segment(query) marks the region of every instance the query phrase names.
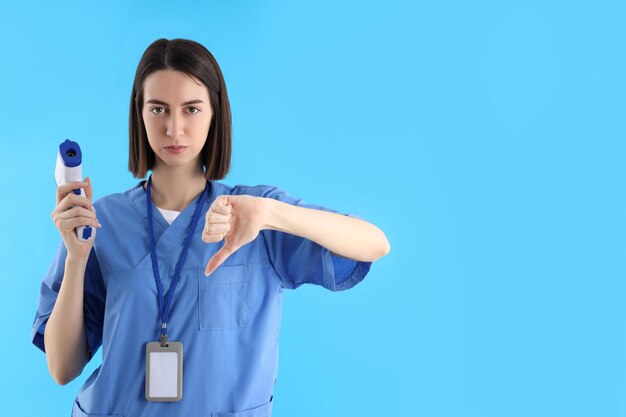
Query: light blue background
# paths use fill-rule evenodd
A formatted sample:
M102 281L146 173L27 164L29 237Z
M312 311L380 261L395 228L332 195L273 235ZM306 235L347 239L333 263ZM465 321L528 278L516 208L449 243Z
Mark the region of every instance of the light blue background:
M353 289L339 294L308 285L286 294L281 329L279 374L275 394L274 416L626 416L626 334L624 128L626 6L621 1L392 2L280 1L178 2L156 1L3 3L0 7L0 107L1 255L0 308L2 374L0 392L5 415L69 415L74 396L100 359L100 351L78 379L65 386L57 386L48 374L45 357L29 340L41 280L61 239L49 215L55 204L54 169L56 146L65 137L79 141L85 154L84 173L93 179L95 198L125 190L138 182L127 170L129 97L136 66L144 49L157 38L191 38L211 49L224 72L233 111L234 153L227 184L274 184L305 200L362 216L384 230L391 244L390 254L374 264L366 280Z

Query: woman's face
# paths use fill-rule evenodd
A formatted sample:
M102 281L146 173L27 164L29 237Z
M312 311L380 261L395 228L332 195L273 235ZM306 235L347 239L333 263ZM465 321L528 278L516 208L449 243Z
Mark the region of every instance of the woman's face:
M207 87L194 77L180 71L168 70L159 70L149 75L144 82L144 98L142 115L150 145L156 156L156 164L164 163L172 167L177 167L198 163L199 154L205 143L211 122L212 114Z

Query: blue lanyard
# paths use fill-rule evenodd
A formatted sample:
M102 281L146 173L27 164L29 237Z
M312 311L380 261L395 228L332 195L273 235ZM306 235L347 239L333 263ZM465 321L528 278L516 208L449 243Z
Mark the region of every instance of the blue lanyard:
M161 282L153 230L153 213L151 197L151 174L147 183L147 211L152 267L158 294L159 307L161 315L162 324L160 341L163 346L167 343L167 324L169 317L171 302L174 293L179 279L181 270L187 255L193 233L199 220L201 210L202 210L209 186L208 180L205 188L200 197L190 226L188 234L184 242L180 258L176 266L172 282L169 290L164 300L162 282Z

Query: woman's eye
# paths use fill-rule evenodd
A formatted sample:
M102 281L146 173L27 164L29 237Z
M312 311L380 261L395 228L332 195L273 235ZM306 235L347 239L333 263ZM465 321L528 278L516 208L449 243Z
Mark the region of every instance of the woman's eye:
M162 114L165 110L165 108L163 107L155 107L150 110L155 114ZM190 107L187 109L192 110L196 110L194 111L189 111L189 113L194 114L195 114L201 111L198 108L194 107ZM155 113L155 110L162 110L160 111L156 111Z

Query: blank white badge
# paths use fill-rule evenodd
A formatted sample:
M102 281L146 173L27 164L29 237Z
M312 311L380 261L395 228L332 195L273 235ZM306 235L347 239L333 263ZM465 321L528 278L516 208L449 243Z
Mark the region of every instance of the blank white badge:
M182 392L183 348L181 342L176 342L168 341L166 345L162 347L160 342L148 342L146 345L146 385L145 396L148 401L157 401L161 402L170 401L179 401L182 397Z

